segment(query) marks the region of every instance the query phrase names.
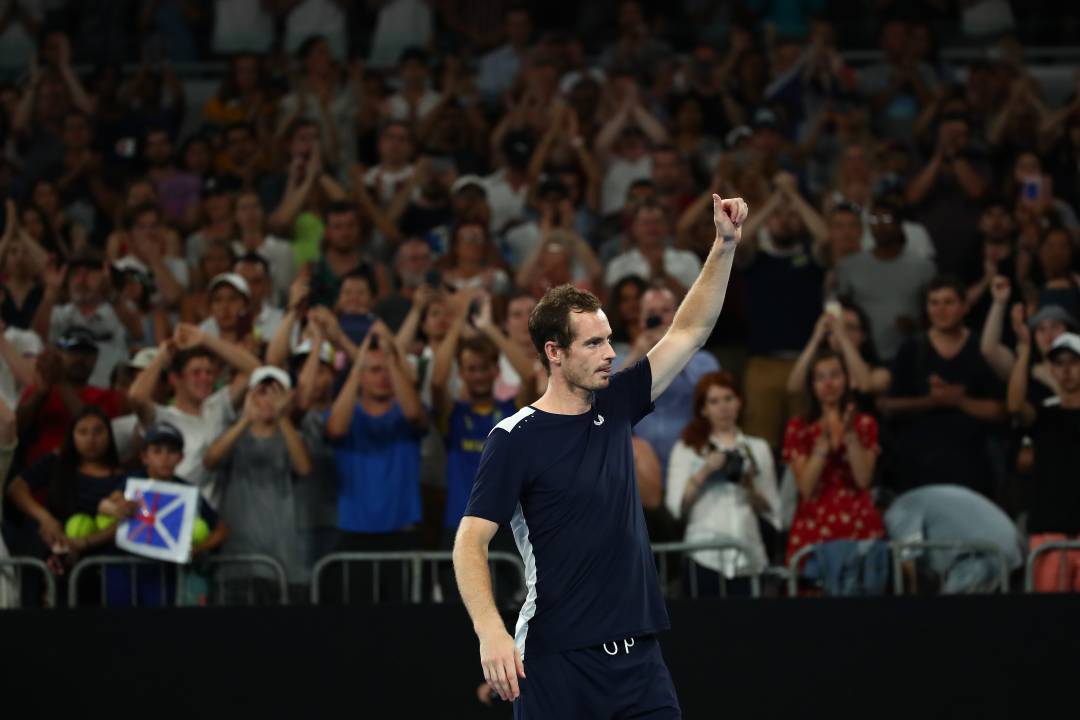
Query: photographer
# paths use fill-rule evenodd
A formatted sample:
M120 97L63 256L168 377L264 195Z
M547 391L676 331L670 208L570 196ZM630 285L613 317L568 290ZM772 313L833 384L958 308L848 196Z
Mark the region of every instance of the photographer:
M704 375L694 389L692 409L693 415L671 452L667 474L666 505L674 516L686 520L685 542L702 542L722 535L741 541L753 549L753 557L746 557L729 553L697 552L692 558L692 570L697 576L697 586L704 595L719 592L721 573L728 579L725 584L729 593L744 594L749 592L749 581L736 575L761 571L768 563L768 554L759 525L764 524L776 531L780 528L779 499L774 462L767 442L763 439L744 435L736 424L742 402L731 373L715 372Z

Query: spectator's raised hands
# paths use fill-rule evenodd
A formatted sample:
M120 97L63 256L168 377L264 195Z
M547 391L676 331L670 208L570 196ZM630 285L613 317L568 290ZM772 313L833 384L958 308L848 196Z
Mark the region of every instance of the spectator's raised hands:
M186 323L181 323L176 326L173 338L178 349L185 350L195 347L204 343L205 339L205 335L197 326Z
M990 287L992 299L996 303L1003 304L1007 302L1011 295L1011 284L1008 278L1004 276L998 275L992 279Z
M1019 346L1029 346L1031 342L1031 334L1026 319L1026 309L1022 303L1015 303L1012 307L1010 316L1013 329L1015 335Z

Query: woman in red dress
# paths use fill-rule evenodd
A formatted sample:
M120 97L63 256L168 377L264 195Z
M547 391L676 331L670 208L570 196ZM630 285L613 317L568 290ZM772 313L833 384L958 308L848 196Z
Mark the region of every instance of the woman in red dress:
M791 464L799 494L799 502L789 537L786 560L806 545L840 539L871 539L884 537L882 520L868 491L879 452L877 422L871 415L855 412L851 397L847 373L841 357L833 351L825 351L814 360L808 379L810 410L806 417L793 417L786 429L783 451L784 461Z

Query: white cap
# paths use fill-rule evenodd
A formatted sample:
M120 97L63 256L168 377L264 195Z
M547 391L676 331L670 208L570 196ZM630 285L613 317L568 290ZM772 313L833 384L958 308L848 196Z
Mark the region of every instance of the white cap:
M291 389L291 381L289 375L283 370L275 366L261 366L252 372L249 382L249 388L253 388L265 381L272 380L278 382L286 390Z
M247 298L250 299L251 295L250 289L245 279L237 273L227 272L215 276L210 282L208 286L208 291L211 292L220 285L227 284L231 286Z
M1080 357L1080 336L1075 333L1063 333L1054 340L1049 351L1046 355L1051 358L1060 351L1069 351Z
M487 186L483 179L479 175L471 174L467 174L459 177L453 184L451 188L451 193L456 193L468 186L476 186L487 195Z
M21 357L33 357L39 355L44 350L44 345L37 333L31 330L25 330L12 326L8 326L4 331L4 337L12 346Z
M140 370L148 368L157 356L159 350L155 347L146 347L137 351L128 362L128 366Z
M334 365L335 355L334 347L331 343L324 341L320 349L319 355L319 359L323 362L330 365ZM294 357L305 356L311 353L312 347L312 343L309 338L304 340L294 349L292 353Z

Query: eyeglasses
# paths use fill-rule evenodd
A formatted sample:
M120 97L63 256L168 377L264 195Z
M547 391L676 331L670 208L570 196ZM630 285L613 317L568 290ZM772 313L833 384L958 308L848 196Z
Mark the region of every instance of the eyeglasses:
M882 225L891 224L895 221L893 215L889 213L875 213L868 216L867 220L870 225Z

